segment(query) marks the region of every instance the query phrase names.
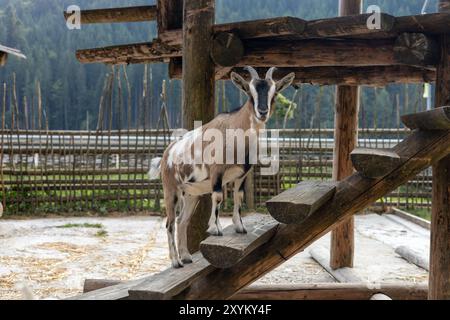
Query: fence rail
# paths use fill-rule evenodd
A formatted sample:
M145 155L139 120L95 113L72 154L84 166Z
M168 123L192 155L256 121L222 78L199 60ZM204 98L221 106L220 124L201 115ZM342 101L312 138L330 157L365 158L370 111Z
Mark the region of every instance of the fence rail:
M95 211L147 211L160 212L162 205L162 187L159 181L148 181L147 174L150 159L161 155L170 142L173 131L152 130L43 131L21 130L2 130L0 134L2 145L0 156L0 183L1 198L8 214L29 214L50 212ZM263 207L266 200L291 187L300 181L310 179L330 179L332 170L332 156L334 143L332 129L309 129L295 130L279 130L279 149L280 169L276 175L264 176L260 174L260 168L256 168L252 176L253 182L246 192L252 192L252 206ZM395 206L406 209L429 210L431 205L431 193L432 185L431 172L427 170L377 203L378 205ZM409 132L404 129L360 129L359 134L359 145L363 147L390 148L399 142ZM227 190L228 200L232 190ZM229 208L231 204L226 202L225 207Z

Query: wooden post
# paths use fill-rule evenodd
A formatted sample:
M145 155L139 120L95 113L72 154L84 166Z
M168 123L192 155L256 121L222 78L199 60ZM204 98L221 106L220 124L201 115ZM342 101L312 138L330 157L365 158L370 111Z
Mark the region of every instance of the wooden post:
M215 0L184 0L183 44L183 126L191 131L194 127L194 121L202 121L204 125L214 117L215 89L215 66L210 56L210 46L212 41L215 12ZM189 250L192 252L198 251L200 242L206 238L207 223L210 215L211 207L210 196L205 196L199 203L193 216L188 230Z
M336 92L335 134L335 142L333 166L333 180L339 181L349 176L353 173L353 167L350 158L350 154L357 145L358 117L360 88L356 86L338 86ZM333 231L331 237L330 267L336 269L346 267L353 267L354 243L354 220L352 216ZM339 4L340 16L358 14L361 12L362 4L362 0L339 0Z
M450 156L447 156L433 167L433 187L432 210L431 234L429 288L429 298L434 300L441 299L450 300ZM438 107L450 105L450 35L442 35L440 38L441 55L437 71L435 106ZM439 12L450 12L450 0L439 0Z

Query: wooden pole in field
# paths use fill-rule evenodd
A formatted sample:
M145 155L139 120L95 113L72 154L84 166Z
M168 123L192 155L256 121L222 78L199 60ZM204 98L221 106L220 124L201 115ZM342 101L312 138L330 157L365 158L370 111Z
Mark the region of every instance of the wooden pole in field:
M429 282L429 299L435 300L440 299L450 300L450 154L433 167L433 187L432 210L431 235L430 259ZM441 55L439 64L437 68L435 107L447 106L450 105L450 35L442 35L440 39ZM450 12L450 0L439 0L439 12Z
M344 179L353 173L353 167L350 158L350 154L357 145L359 100L360 90L358 86L338 86L336 92L335 131L335 143L333 163L333 180L339 181ZM353 267L354 245L354 218L350 217L332 231L331 238L330 264L331 268L336 269L346 267ZM339 6L340 16L345 16L360 13L362 8L362 0L339 0Z
M213 33L213 28L215 17L215 0L184 0L183 47L183 126L191 131L194 127L194 121L201 121L205 124L214 118L215 90L215 66L210 56L210 46ZM200 242L206 238L207 225L211 212L211 206L210 195L201 199L193 216L188 231L189 249L192 253L198 250Z

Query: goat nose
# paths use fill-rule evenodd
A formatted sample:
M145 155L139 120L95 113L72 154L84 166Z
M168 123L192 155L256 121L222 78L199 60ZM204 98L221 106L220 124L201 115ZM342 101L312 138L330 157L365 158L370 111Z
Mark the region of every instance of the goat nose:
M261 109L259 112L262 117L263 115L263 117L267 116L268 112L268 110L261 111Z

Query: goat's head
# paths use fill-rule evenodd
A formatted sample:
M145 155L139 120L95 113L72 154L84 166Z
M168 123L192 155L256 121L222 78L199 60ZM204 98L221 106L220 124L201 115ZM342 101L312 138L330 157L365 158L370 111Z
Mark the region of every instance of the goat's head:
M231 80L239 89L245 92L252 101L254 108L254 114L257 120L261 122L267 122L274 110L274 101L278 93L284 90L290 86L294 80L296 74L291 73L278 81L273 81L273 72L277 69L274 67L270 68L266 74L265 79L262 80L255 69L249 66L244 68L251 74L251 80L247 81L238 74L234 72L231 73Z

